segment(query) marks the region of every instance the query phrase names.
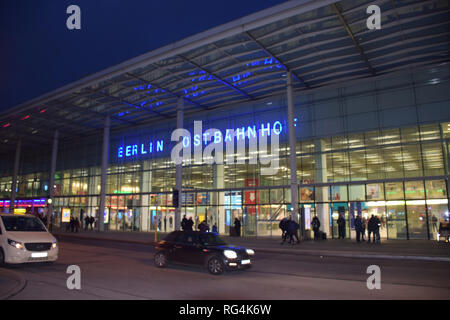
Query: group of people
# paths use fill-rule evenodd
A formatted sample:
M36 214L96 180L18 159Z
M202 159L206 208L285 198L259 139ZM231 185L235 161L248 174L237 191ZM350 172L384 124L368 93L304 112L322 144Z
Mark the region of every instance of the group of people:
M365 240L366 228L368 233L368 242L371 243L371 234L373 243L380 242L380 230L381 222L378 216L372 215L369 220L358 215L355 219L354 223L354 227L356 232L356 240L358 243ZM340 215L337 221L338 229L339 239L345 239L346 233L346 223L343 215Z
M367 223L364 217L362 220L361 216L358 215L355 219L355 223L356 239L358 243L362 241L365 241L364 236L365 236L366 224L367 224L368 236L368 241L370 244L371 238L371 234L373 235L372 240L373 238L373 243L378 242L379 244L380 240L380 235L379 231L381 224L381 223L380 219L376 216L372 215L368 222Z
M70 221L67 225L66 230L66 231L75 232L77 233L82 227L80 219L77 217L71 216ZM84 219L84 229L87 230L89 229L93 230L94 228L95 218L92 216L86 216Z
M280 221L279 226L279 227L282 231L282 240L281 244L285 243L288 238L289 240L289 244L294 245L292 244L297 244L300 242L298 236L299 224L294 221L293 221L291 217L288 218L284 218Z
M193 231L193 227L194 223L192 219L192 217L186 218L186 215L184 215L182 220L181 223L181 227L183 231ZM201 232L209 232L210 228L206 220L205 220L198 224L198 230ZM216 224L214 224L212 228L212 232L214 233L218 233L218 229Z

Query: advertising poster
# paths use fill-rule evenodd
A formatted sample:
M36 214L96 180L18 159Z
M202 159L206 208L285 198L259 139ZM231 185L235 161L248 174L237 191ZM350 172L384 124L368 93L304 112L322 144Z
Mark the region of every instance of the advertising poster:
M306 206L304 207L305 223L305 230L310 230L311 228L311 208L310 206Z
M245 200L245 204L248 205L247 209L247 213L250 215L256 215L258 208L257 204L259 203L259 191L255 190L251 190L247 191L244 191ZM257 179L245 179L245 187L255 187L259 185L259 180Z
M62 221L63 223L68 222L70 222L70 218L71 210L68 208L63 208L62 211Z
M109 223L109 216L108 211L109 210L105 209L104 214L104 222L105 224Z

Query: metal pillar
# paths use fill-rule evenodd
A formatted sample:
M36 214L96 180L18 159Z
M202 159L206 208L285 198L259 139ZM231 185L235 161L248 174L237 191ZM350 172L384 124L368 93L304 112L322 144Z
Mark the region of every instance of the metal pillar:
M56 166L58 147L58 146L59 133L57 129L54 134L51 162L50 172L49 183L49 197L47 215L47 227L49 227L50 221L53 214L53 210L54 192Z
M291 207L293 211L292 217L295 222L299 223L298 214L298 186L297 171L296 148L296 139L294 121L295 117L294 110L293 91L292 86L292 75L291 71L287 71L287 87L288 109L288 123L289 139L290 161L290 173L291 195ZM300 225L303 231L303 224ZM302 231L302 237L304 234Z
M21 140L19 140L17 144L15 157L14 168L13 179L11 189L10 211L11 212L13 212L15 207L17 183L19 168L20 161L21 147Z
M174 223L175 230L180 230L181 224L181 218L182 198L182 163L176 166L176 183L175 188L179 193L179 197L178 206L175 210L175 225ZM177 129L183 128L184 106L184 98L178 98L177 105Z
M104 127L103 142L102 154L101 173L101 180L100 201L98 215L98 231L104 231L104 219L105 203L105 199L107 183L107 173L109 150L110 123L110 116L108 115L105 119Z

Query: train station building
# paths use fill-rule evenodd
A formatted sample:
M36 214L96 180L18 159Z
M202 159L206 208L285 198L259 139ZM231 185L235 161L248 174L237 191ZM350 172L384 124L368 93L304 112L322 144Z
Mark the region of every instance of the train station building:
M73 217L95 216L97 230L148 232L178 230L182 216L192 217L196 225L205 219L210 226L216 224L220 234L229 234L236 217L242 222L242 235L247 237L280 236L279 220L289 216L301 222L308 235L312 217L317 216L329 238L338 238L336 221L341 214L346 220L346 236L354 238L354 218L359 215L366 218L377 215L381 222L381 237L387 239L437 239L439 224L449 222L449 161L450 124L449 1L377 1L381 14L381 29L371 29L367 26L369 1L300 0L287 2L190 37L109 68L6 111L0 114L0 212L51 213L54 225L63 226ZM173 154L177 145L192 151L181 163L174 163ZM184 135L176 140L172 136L176 129L184 129ZM215 157L220 153L217 145L223 145L223 161ZM177 205L173 200L174 190L180 191ZM195 159L195 148L200 148L202 157ZM268 141L267 149L262 148L262 136Z

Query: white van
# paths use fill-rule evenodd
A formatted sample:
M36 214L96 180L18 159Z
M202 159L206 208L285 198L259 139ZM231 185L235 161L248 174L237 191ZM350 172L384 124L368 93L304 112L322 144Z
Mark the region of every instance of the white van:
M0 264L16 264L33 262L56 261L58 257L58 246L55 237L48 232L41 220L34 216L30 215L0 214Z

